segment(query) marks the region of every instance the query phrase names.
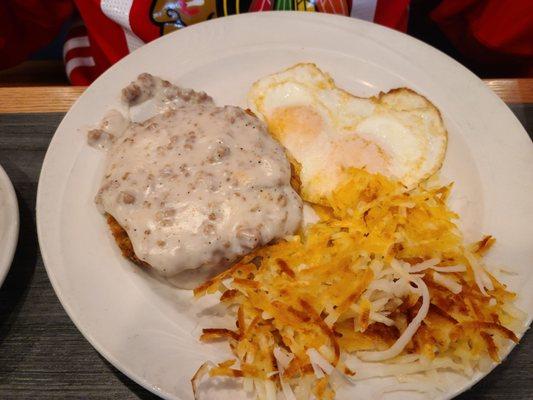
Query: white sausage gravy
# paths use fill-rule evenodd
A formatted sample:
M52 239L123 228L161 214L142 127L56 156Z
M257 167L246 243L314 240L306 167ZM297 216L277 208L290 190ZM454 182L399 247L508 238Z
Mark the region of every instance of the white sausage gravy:
M128 235L136 256L177 286L190 288L219 272L243 255L257 247L295 232L300 225L302 214L301 200L290 185L290 166L283 149L269 134L261 121L240 108L231 106L217 107L207 94L183 89L148 74L141 74L138 79L123 90L122 99L129 107L151 99L157 114L139 123L133 122L116 111L110 112L103 120L98 129L91 130L88 135L90 145L107 150L105 175L95 201L101 212L112 215Z

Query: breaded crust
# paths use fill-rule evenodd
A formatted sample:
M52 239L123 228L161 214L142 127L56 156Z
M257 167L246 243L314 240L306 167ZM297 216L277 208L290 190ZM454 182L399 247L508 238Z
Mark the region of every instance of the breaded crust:
M106 216L107 222L116 243L120 249L123 256L139 266L147 268L151 268L150 264L143 261L138 258L135 253L130 239L127 233L117 221L114 217L107 213Z

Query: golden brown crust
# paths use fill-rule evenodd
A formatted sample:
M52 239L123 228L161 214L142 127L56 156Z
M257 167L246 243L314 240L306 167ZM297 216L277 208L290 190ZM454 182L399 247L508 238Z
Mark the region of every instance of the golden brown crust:
M134 251L133 246L129 237L127 233L117 221L114 217L107 213L106 216L107 222L113 236L117 245L120 249L123 256L139 266L148 268L152 267L149 264L139 259L136 255Z
M286 152L287 157L290 163L291 170L291 174L290 183L292 187L297 193L301 193L301 181L300 177L301 169L301 164Z

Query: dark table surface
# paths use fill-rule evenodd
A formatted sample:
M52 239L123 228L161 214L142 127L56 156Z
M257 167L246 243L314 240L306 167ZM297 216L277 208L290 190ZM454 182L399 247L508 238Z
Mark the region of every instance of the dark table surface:
M18 197L21 221L19 243L11 269L0 291L0 399L155 399L158 398L135 383L118 371L94 350L74 326L60 304L49 282L40 254L35 227L35 205L37 184L44 155L53 134L62 117L62 113L40 114L0 114L0 162L13 182ZM471 390L457 398L461 400L472 399L524 400L533 398L533 333L529 330L520 343L503 363ZM515 104L510 106L532 137L533 123L533 104Z

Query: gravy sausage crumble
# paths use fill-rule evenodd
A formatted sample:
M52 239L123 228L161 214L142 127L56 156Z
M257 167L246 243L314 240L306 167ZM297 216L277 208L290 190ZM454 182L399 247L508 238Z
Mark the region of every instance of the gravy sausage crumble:
M265 126L259 119L240 108L231 106L217 107L208 95L183 89L148 74L141 74L138 79L123 90L123 100L129 107L148 100L155 101L157 114L139 123L131 122L115 111L105 117L100 127L89 132L88 140L91 145L107 150L105 174L95 200L101 212L110 215L127 234L136 257L178 286L190 287L219 272L241 256L276 239L294 233L300 224L302 213L302 202L290 184L291 172L289 163L281 146L269 136Z

